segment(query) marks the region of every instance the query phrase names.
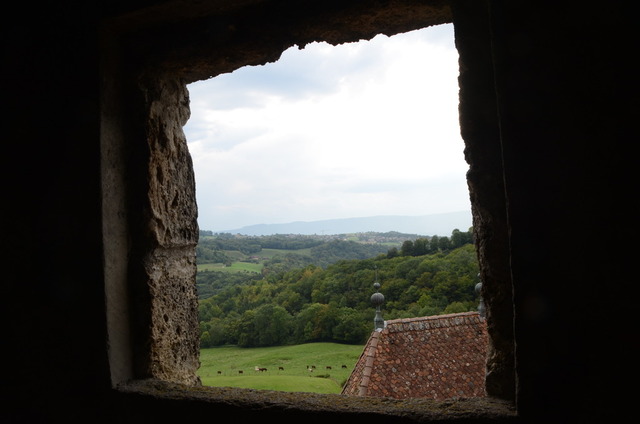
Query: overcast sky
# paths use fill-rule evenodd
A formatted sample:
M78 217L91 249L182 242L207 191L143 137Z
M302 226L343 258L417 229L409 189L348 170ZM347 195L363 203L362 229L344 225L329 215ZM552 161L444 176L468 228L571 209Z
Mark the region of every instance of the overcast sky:
M452 25L441 25L390 37L380 35L369 41L333 46L323 43L311 43L301 50L295 47L285 51L278 62L262 66L242 68L232 73L189 85L191 117L184 129L194 164L200 229L222 231L255 224L268 224L383 215L426 215L471 209L465 176L467 169L458 124L458 57L454 46Z

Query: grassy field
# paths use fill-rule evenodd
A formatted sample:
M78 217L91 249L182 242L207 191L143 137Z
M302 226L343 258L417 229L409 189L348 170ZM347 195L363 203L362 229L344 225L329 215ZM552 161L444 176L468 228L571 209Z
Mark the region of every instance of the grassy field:
M311 248L307 248L294 250L274 249L263 248L257 255L257 256L265 258L272 258L277 255L284 256L288 254L293 253L301 255L310 255Z
M204 386L235 387L294 392L339 393L350 374L363 349L362 345L347 345L331 343L310 343L301 345L259 348L222 347L202 349L200 353L201 366L198 372ZM266 371L256 371L256 367L266 368ZM307 370L314 365L313 371Z
M224 264L216 263L199 264L197 267L197 272L208 271L213 271L236 272L243 272L243 271L259 273L262 269L263 265L262 263L235 262L230 266L225 266Z
M260 273L263 267L263 262L277 255L283 256L290 253L294 253L304 255L309 255L310 251L310 248L294 250L272 249L267 249L265 248L255 255L258 259L259 263L247 262L242 262L249 259L254 255L246 255L238 251L233 251L225 250L224 253L234 261L231 266L226 266L221 263L212 263L200 264L196 267L199 272L204 271L244 272L242 271Z

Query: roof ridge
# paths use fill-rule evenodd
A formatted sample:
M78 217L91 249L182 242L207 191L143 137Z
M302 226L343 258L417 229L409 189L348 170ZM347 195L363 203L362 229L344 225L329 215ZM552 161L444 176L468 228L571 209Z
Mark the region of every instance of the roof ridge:
M404 318L400 318L386 321L386 324L406 323L420 321L427 321L444 320L459 317L473 317L475 316L480 317L479 312L475 311L468 311L470 312L453 313L449 314L435 315L418 317Z
M452 314L436 315L424 317L404 318L386 321L385 331L391 332L413 330L421 330L425 329L477 324L485 321L476 310L470 312L456 313Z

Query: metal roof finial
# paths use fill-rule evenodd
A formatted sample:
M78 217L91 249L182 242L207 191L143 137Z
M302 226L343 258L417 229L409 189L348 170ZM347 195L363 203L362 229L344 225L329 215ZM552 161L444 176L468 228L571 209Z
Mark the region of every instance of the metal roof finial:
M382 317L381 310L381 306L384 302L384 297L378 290L380 287L380 283L378 282L378 278L377 265L375 268L375 281L373 285L376 291L371 297L371 302L376 308L376 312L374 320L374 329L379 330L383 329L385 325L384 319Z
M486 316L486 310L482 294L482 281L480 280L481 281L476 284L475 289L476 294L480 296L478 308L478 312L479 312L481 318L485 318ZM480 278L480 272L477 277Z

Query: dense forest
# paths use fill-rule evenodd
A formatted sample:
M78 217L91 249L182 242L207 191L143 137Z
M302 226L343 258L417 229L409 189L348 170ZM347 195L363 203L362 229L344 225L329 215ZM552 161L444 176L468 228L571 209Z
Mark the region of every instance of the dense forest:
M364 343L373 329L374 309L369 299L375 291L373 285L377 280L381 285L379 291L386 297L382 309L384 319L391 319L468 311L477 309L478 300L474 289L477 282L478 266L471 233L454 230L451 237L418 237L399 242L392 246L369 242L288 237L277 237L281 249L287 239L292 252L266 260L261 273L199 272L197 277L200 296L199 315L202 347L232 344L245 347L266 346L324 341L347 343ZM209 238L201 247L223 254L230 248L258 254L263 247L276 245L263 238L239 238L226 236ZM293 253L297 250L306 254Z
M263 249L278 249L285 250L297 256L297 266L312 264L326 266L341 259L366 259L381 253L386 253L390 246L399 245L405 241L412 242L421 236L413 234L407 234L395 232L379 233L367 233L324 235L288 235L250 236L234 235L227 233L215 234L205 231L201 231L201 236L196 249L198 263L224 263L229 264L235 260L226 253L232 251L248 255L254 255L258 256Z

